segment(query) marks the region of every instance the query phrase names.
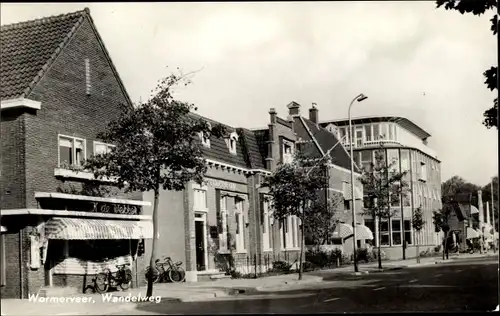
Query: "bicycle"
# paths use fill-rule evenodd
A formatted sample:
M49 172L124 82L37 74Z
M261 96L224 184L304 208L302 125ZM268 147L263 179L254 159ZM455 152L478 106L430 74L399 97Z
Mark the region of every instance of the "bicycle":
M185 270L181 266L183 261L178 261L174 263L173 262L170 257L165 257L161 263L159 259L155 260L155 267L151 270L150 266L146 267L146 273L145 271L146 280L148 280L151 272L152 274L153 283L157 283L161 281L168 280L174 283L179 283L185 281ZM167 267L165 270L165 265Z
M132 271L128 268L129 264L116 265L118 270L114 275L109 268L105 268L104 272L98 274L94 279L94 288L96 292L101 293L107 292L110 287L115 287L119 286L123 290L127 290L130 286L132 279Z

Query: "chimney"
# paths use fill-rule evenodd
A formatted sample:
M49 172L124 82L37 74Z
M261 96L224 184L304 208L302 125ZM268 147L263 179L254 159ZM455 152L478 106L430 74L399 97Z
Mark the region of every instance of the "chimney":
M490 221L489 203L488 201L486 204L486 222L487 224L491 224Z
M270 122L271 124L275 124L276 122L277 113L275 109L276 108L271 108L269 112L270 116Z
M480 228L483 227L484 221L484 214L482 198L482 191L480 190L478 190L478 202L479 218L479 222Z
M293 101L287 105L287 107L289 110L289 115L291 116L300 115L300 104L299 104L294 101Z
M316 103L312 103L312 106L310 110L309 108L309 118L313 123L318 124L318 109L316 107L317 104Z

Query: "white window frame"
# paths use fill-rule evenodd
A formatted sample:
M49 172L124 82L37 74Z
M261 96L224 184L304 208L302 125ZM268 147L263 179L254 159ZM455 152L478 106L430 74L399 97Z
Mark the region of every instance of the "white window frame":
M81 162L80 161L76 162L76 150L75 142L78 141L82 141L83 145L83 159L84 161L87 157L86 139L77 137L60 134L58 134L58 146L57 150L58 154L58 167L61 168L61 165L60 148L61 147L60 142L61 138L66 139L71 141L72 145L72 154L74 158L75 162L74 163L68 162L69 165L74 166L81 166Z
M361 147L364 145L365 141L365 130L363 125L359 125L355 127L354 133L355 143L355 147ZM361 132L361 137L359 140L358 137L358 132ZM358 141L360 142L358 145Z
M238 227L235 235L236 247L236 252L239 253L246 253L245 240L246 225L245 223L246 221L244 217L244 209L243 211L244 203L243 205L244 201L245 200L235 199L235 211L234 209L235 215L235 220ZM236 219L237 217L238 219L237 221Z
M96 152L96 147L97 145L101 145L106 147L106 152L107 154L110 150L110 148L113 148L117 146L110 144L102 142L97 141L93 141L93 152L95 156Z
M286 140L283 140L282 150L283 162L284 163L291 163L293 162L294 148L294 143ZM290 153L286 153L286 149L288 148L290 149Z
M268 201L264 200L263 203L263 226L264 228L262 234L263 247L263 251L271 251L273 250L272 239L272 232L273 226L271 223L271 216L272 216L269 203Z
M237 153L237 142L239 138L237 133L236 132L232 132L229 137L227 143L229 150L231 154L236 155Z
M227 226L228 220L227 222L228 217L227 206L227 200L228 196L221 196L220 199L220 212L222 229L222 233L219 234L219 248L221 252L228 252L229 250L227 234L228 232Z

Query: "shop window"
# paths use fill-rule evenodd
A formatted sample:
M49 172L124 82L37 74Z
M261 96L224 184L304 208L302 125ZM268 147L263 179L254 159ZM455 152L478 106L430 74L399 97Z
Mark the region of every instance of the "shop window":
M236 200L235 203L235 209L236 231L236 251L239 252L246 252L245 245L245 222L243 210L243 200Z
M59 167L67 166L65 167L74 166L81 166L83 161L86 157L85 150L85 140L83 139L67 136L58 136L59 156Z
M411 221L409 220L404 220L404 226L405 242L409 245L413 244L412 236Z
M0 234L0 286L2 286L6 285L6 271L5 242L5 234Z
M221 232L219 235L219 247L221 251L228 251L228 243L227 232L228 234L227 225L227 221L228 217L227 210L227 196L222 196L220 199L220 205L221 227Z
M380 242L381 246L388 246L390 243L389 238L390 240L389 231L389 225L388 221L385 220L381 222L380 227Z
M400 245L402 244L401 225L401 220L397 219L393 219L392 222L392 245Z

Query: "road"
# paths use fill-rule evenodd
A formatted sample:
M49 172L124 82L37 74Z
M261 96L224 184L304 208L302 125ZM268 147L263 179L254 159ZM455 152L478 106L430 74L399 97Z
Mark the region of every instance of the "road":
M294 314L332 312L387 312L420 311L490 311L495 309L498 304L498 260L492 257L463 260L452 260L445 264L383 272L359 276L345 275L323 272L324 282L303 288L290 288L283 290L240 295L235 297L221 298L210 301L186 303L169 302L140 306L136 311L127 311L127 315L188 314L204 314L277 313Z

